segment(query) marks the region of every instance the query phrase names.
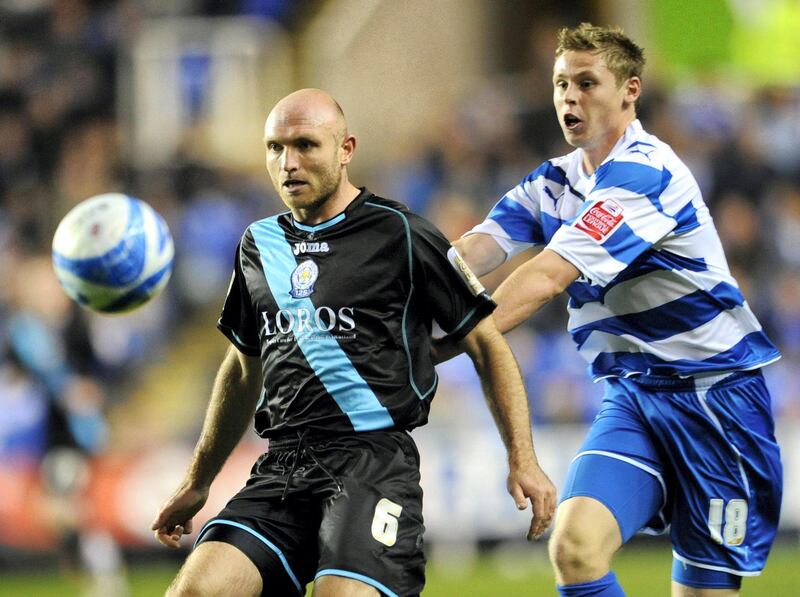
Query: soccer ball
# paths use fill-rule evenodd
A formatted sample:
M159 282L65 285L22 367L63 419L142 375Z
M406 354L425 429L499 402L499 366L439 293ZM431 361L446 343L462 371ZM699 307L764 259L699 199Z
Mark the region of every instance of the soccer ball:
M67 213L58 226L53 239L52 256L56 276L68 296L82 306L97 312L112 314L130 311L142 305L160 293L168 282L172 270L174 251L173 241L164 219L144 201L118 193L109 193L92 197L80 203Z

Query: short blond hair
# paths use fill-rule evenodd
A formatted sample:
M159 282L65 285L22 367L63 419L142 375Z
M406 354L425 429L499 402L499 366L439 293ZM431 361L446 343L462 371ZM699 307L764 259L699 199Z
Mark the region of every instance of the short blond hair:
M600 27L584 22L574 28L562 28L558 33L558 45L556 51L556 58L567 51L582 51L599 53L603 59L607 68L615 75L616 82L620 85L633 76L641 78L645 62L643 49L634 42L618 27Z

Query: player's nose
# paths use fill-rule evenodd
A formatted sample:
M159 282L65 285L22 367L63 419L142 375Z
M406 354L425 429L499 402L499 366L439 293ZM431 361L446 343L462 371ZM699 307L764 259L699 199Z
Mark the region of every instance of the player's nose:
M577 100L577 86L569 83L563 93L563 99L565 103L570 104L575 104Z
M294 149L290 147L286 147L283 153L282 158L282 162L281 166L284 171L290 172L298 169L298 157L297 153Z

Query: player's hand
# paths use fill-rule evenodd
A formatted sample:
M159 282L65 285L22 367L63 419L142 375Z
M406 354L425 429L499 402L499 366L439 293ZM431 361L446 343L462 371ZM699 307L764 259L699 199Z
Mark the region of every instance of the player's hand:
M165 546L176 549L180 547L180 540L182 535L191 533L193 529L192 518L204 505L208 497L208 489L199 490L183 484L162 507L151 527L157 540Z
M549 527L555 514L557 499L555 486L534 460L530 459L525 465L512 465L508 479L507 487L519 510L527 509L529 499L533 509L533 516L527 537L528 541L540 538Z

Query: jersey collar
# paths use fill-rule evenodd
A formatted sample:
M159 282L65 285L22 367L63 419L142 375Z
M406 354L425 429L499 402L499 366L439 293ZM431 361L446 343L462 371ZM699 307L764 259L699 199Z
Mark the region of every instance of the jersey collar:
M372 194L364 187L360 187L360 193L347 206L344 211L325 221L315 225L307 225L296 221L290 212L290 219L293 227L307 233L316 233L336 225L345 220L348 216L355 208L366 200Z

